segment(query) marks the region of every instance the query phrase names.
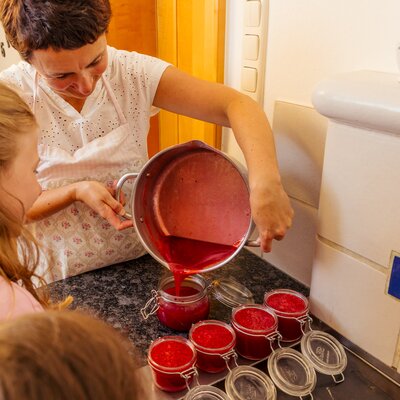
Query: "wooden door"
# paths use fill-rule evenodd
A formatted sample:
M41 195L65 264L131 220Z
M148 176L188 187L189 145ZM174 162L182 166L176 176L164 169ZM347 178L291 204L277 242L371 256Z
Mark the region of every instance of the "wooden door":
M157 0L157 16L158 46L157 53L159 57L173 64L182 70L194 76L211 81L223 83L225 30L226 0ZM220 149L221 143L221 128L216 125L166 112L162 110L159 117L160 129L160 149L190 140L198 139Z
M116 48L131 51L135 51L153 56L157 56L157 31L156 0L110 0L112 11L112 17L107 35L107 40L110 45ZM150 157L159 150L159 117L157 115L151 118L148 139L148 152Z
M135 51L159 57L171 63L181 69L200 78L216 82L223 82L224 53L225 9L225 0L110 0L113 15L107 36L109 44L114 47L131 51ZM158 116L152 118L148 142L150 156L162 149L171 145L195 139L200 139L213 146L219 148L221 143L221 129L215 125L170 113L162 110Z

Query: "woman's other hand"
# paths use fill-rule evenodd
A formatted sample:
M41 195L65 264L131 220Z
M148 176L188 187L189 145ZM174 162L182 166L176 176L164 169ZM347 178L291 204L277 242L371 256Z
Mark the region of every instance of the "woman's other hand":
M122 230L133 226L132 220L125 220L121 219L125 214L125 210L122 204L113 197L115 194L115 185L108 187L96 181L83 181L75 184L75 199L84 203L106 220L117 230ZM124 197L123 197L121 202L125 202Z

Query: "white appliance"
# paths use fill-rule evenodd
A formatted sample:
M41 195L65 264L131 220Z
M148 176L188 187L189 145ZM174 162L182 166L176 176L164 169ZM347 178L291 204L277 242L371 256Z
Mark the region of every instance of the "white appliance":
M327 86L320 86L314 104L321 115L311 105L311 97L306 105L274 98L273 127L282 179L295 211L294 225L283 241L274 243L272 253L262 255L265 259L311 288L311 305L313 313L364 350L390 367L400 372L400 251L399 170L400 133L399 82L395 74L357 72L327 81ZM226 83L249 95L261 104L270 94L265 84L269 64L268 25L270 2L266 0L227 0ZM335 33L335 17L349 14L333 4L324 14L323 5L307 5L303 2L308 17L320 17L313 21L320 29L324 22L333 24L319 34L327 39L337 36L325 34L331 29ZM223 150L244 161L230 129L225 128L223 135ZM271 2L275 12L274 17L284 17L278 10L294 11L288 17L294 24L300 16L296 5L279 6ZM330 53L322 47L313 54L340 54L341 44L345 61L352 58L342 39ZM318 40L302 43L293 38L292 42L301 45L301 52L305 54L308 44L316 51ZM354 66L364 60L373 67L374 57L366 53L364 58L354 59ZM274 19L274 43L276 51L278 26L285 21ZM312 39L312 30L305 32L295 29L287 31ZM382 48L377 36L372 32L375 54ZM259 35L259 50L254 52L255 40L246 35ZM365 12L373 19L375 7L371 4ZM292 64L293 73L301 79L301 74L297 75L297 65ZM273 59L274 67L286 61ZM358 26L349 18L349 26ZM350 65L350 60L336 66ZM367 33L359 27L361 37ZM304 22L295 27L306 27ZM297 54L291 47L291 55ZM260 54L256 61L254 54Z

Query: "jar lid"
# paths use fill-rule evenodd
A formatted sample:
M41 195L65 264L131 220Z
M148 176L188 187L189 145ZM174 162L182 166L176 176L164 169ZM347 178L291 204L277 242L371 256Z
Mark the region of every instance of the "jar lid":
M236 307L242 304L253 304L254 300L252 292L246 287L231 277L214 280L212 283L212 292L215 298L224 304L230 307Z
M225 382L225 389L228 396L233 399L250 399L275 400L277 396L276 388L270 378L265 373L258 369L250 366L240 366L231 370L227 376Z
M318 330L313 330L306 333L301 340L301 351L307 358L318 372L329 375L337 375L342 373L345 369L347 365L347 357L343 347L331 334Z
M299 352L291 348L280 348L272 353L269 357L268 362L268 371L273 381L278 388L289 395L301 397L311 394L316 384L316 374L314 369L306 357Z
M188 392L184 398L184 400L230 400L226 393L219 389L213 386L209 385L201 385L195 387Z

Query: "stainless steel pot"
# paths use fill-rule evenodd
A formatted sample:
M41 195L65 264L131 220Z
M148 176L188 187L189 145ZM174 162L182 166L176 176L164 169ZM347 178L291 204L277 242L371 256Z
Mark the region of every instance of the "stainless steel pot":
M160 250L160 244L166 236L182 238L237 247L235 251L226 258L203 269L204 272L220 267L233 258L244 245L259 246L257 241L247 241L254 227L251 217L247 176L245 168L222 152L215 149L200 141L192 141L173 146L158 153L150 159L139 173L128 173L121 177L116 186L116 198L120 199L122 187L127 180L134 179L133 192L130 205L131 213L125 216L132 219L138 236L146 250L159 262L168 268L168 264Z

